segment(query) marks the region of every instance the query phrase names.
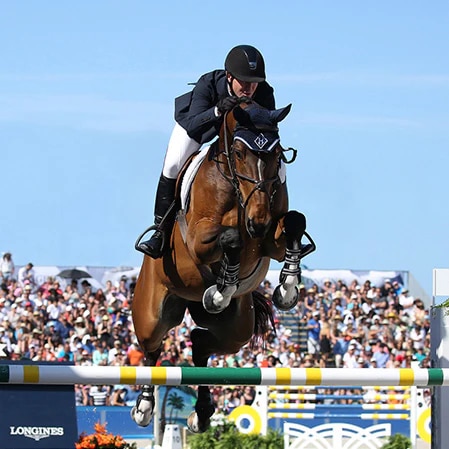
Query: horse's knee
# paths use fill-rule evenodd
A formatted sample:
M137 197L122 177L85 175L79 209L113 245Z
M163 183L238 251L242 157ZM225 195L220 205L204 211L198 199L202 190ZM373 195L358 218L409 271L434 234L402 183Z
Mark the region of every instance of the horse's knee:
M243 243L241 239L240 232L235 228L228 228L221 233L218 239L218 246L222 249L224 253L229 253L238 252L242 249Z

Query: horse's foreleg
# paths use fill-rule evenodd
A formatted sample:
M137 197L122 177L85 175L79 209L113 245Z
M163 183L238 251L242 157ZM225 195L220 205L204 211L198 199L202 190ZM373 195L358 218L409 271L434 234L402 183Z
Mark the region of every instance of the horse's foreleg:
M203 305L207 312L216 314L222 312L229 304L238 287L240 264L240 254L242 246L240 235L238 230L234 228L228 228L218 237L218 244L223 251L223 257L221 261L220 268L216 284L210 287L204 292L203 299Z
M315 250L315 244L305 231L306 227L306 219L304 215L296 211L289 211L285 216L283 222L286 245L284 265L280 273L279 280L279 284L274 290L272 299L275 306L281 310L289 310L297 305L299 298L298 286L301 281L301 270L300 265L301 259ZM305 234L310 241L308 245L302 245L301 240Z
M140 427L147 427L150 423L153 417L155 408L154 385L143 385L141 394L138 397L136 404L131 410L131 417ZM158 351L146 354L145 363L146 366L155 366L161 352L160 348Z

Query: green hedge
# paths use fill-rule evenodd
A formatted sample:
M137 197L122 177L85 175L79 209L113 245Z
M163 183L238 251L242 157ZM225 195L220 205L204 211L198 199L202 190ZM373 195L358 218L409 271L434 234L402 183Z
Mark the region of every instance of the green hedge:
M282 435L278 432L269 429L266 436L251 434L241 434L233 423L225 422L215 426L212 426L205 432L201 434L189 434L187 441L189 449L283 449L284 444Z
M412 447L411 444L411 440L405 436L401 434L396 434L392 436L390 436L388 442L384 445L383 445L381 449L409 449Z

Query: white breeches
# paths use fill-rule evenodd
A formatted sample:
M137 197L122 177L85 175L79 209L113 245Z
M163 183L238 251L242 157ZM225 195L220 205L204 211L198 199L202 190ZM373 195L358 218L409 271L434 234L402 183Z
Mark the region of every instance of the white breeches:
M189 137L185 129L177 123L176 123L172 132L168 145L164 161L162 173L166 178L176 179L178 175L188 158L197 151L199 150L202 145L197 142L193 139ZM279 172L279 176L282 183L284 183L286 179L286 166L284 162L281 162Z
M172 179L176 179L180 171L187 160L191 155L198 151L201 145L193 139L189 137L185 129L181 127L178 123L176 123L172 132L168 145L164 161L162 174L166 177Z

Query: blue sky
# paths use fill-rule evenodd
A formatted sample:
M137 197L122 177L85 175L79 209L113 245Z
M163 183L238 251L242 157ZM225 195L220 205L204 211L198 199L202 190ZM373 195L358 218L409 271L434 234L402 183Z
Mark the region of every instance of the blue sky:
M37 265L140 265L141 255L134 250L134 239L152 220L154 192L173 123L173 100L204 72L222 67L226 52L235 45L245 43L257 46L265 56L268 80L274 86L278 108L292 102L292 112L281 124L282 144L299 149L299 159L287 169L291 208L303 211L308 218L308 229L317 244L318 250L303 262L311 269L336 269L409 270L430 295L433 268L449 266L449 218L447 176L449 164L449 3L445 1L310 2L306 1L209 2L203 1L127 1L72 2L2 2L0 13L0 153L3 204L0 213L0 251L11 251L17 265L32 261Z

